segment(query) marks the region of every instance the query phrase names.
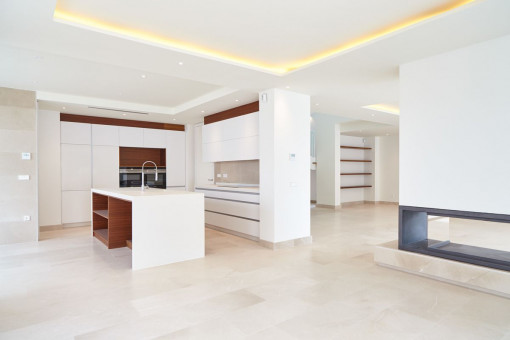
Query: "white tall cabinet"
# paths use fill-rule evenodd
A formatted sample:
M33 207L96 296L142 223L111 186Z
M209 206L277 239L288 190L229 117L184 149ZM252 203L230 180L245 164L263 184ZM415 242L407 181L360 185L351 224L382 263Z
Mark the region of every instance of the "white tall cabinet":
M186 185L186 135L184 131L161 131L165 133L166 161L166 183L167 187L175 187L184 188Z
M61 174L62 196L62 224L70 223L87 222L91 220L90 213L90 193L92 177L91 172L91 124L67 122L61 122Z
M119 188L119 126L99 125L92 125L92 186L95 188Z

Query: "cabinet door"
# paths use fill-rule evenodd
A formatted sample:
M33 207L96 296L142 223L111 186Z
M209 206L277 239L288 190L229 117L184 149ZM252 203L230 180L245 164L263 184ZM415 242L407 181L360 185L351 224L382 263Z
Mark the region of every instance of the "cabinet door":
M89 189L85 191L62 191L62 223L74 223L87 222L91 221L91 193Z
M84 123L64 122L60 122L61 130L61 143L70 144L85 144L91 145L91 124Z
M93 188L119 188L119 148L115 146L93 146L92 151L92 170Z
M94 124L92 126L92 145L100 145L119 146L119 126L102 125L98 125Z
M186 169L185 165L186 159L186 134L182 131L166 131L167 142L166 145L166 175L167 187L176 186L185 186L186 176L185 177Z
M207 185L214 184L214 163L204 162L202 152L203 145L202 144L202 124L195 126L194 140L195 152L195 187Z
M91 145L61 144L61 171L62 189L63 191L70 190L90 190L91 186Z
M143 128L125 127L119 127L119 145L129 147L143 147Z
M166 148L167 144L167 130L155 129L150 129L144 128L143 131L143 146L149 148Z

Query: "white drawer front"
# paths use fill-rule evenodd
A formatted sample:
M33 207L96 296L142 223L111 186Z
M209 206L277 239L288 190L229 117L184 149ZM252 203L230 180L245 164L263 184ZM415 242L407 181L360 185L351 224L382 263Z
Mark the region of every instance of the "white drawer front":
M256 237L259 238L259 222L244 219L205 211L205 223L208 224L226 229Z
M205 198L205 210L213 212L217 212L236 216L259 220L260 215L259 212L259 206L258 204L239 202L223 200L224 199L209 198Z
M207 190L196 188L195 191L204 193L206 197L211 197L228 199L249 202L259 203L259 195L257 195L246 193L235 192L215 190Z

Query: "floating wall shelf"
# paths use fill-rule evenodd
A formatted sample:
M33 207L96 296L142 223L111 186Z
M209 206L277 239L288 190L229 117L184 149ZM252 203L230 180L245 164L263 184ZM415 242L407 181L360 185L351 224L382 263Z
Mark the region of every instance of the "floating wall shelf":
M354 160L342 159L339 161L344 162L373 162L370 160Z
M369 185L362 185L358 186L342 186L341 189L347 189L362 188L370 188L373 186Z
M344 149L348 149L365 150L370 150L373 148L367 147L363 147L347 146L340 146L340 148Z
M342 173L339 175L372 175L372 173Z

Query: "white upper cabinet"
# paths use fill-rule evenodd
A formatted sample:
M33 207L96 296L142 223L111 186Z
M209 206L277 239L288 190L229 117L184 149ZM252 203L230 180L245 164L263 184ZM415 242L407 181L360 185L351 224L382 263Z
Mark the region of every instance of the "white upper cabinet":
M143 131L143 146L149 148L166 148L167 146L167 130L154 129L150 129L144 128Z
M98 125L94 124L92 126L92 144L94 145L115 146L119 146L119 126L102 125Z
M186 168L185 164L186 160L186 133L183 131L166 131L166 175L167 187L184 186L186 185Z
M91 186L91 145L61 144L61 171L62 189L63 191L70 190L90 190Z
M91 124L85 123L81 123L67 122L63 121L60 125L61 129L61 143L70 144L74 144L91 145Z
M144 128L126 127L119 127L119 145L127 147L144 147Z
M242 160L259 159L259 126L258 121L259 115L258 111L250 114L237 117L202 126L202 158L204 162L213 162Z

